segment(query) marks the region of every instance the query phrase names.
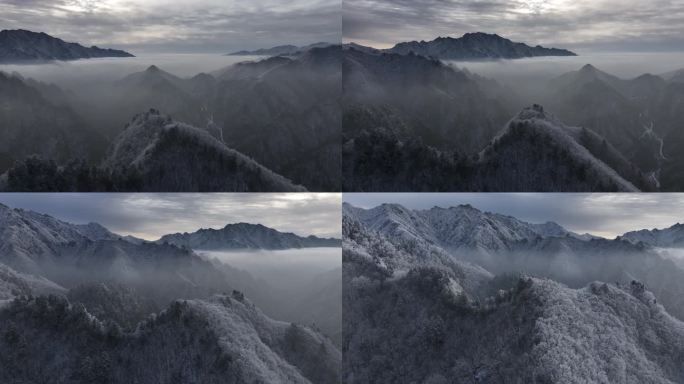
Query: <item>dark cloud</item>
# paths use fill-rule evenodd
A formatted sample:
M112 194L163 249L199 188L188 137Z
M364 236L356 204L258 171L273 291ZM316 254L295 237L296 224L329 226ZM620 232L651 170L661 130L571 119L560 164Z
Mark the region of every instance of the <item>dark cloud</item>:
M684 0L483 0L423 0L419 1L399 0L345 0L343 8L343 39L381 47L391 46L400 41L431 40L438 36L458 37L465 33L479 31L499 34L517 41L582 50L643 51L681 51L684 41Z
M264 0L245 2L233 0L50 0L0 0L0 25L7 30L19 28L45 32L68 41L80 42L85 45L95 45L139 51L184 52L228 52L236 50L269 47L281 44L292 44L303 45L319 41L338 42L341 38L341 2L332 0L298 0L287 2Z
M429 209L435 206L448 207L464 204L469 204L481 210L513 216L522 220L535 223L554 221L571 230L581 233L591 233L608 237L613 237L632 230L660 228L665 228L684 220L684 194L608 194L538 193L526 194L466 193L412 194L344 194L344 201L365 208L369 208L385 203L398 203L413 209Z
M299 193L289 194L251 193L185 194L181 193L159 194L127 194L123 193L105 194L82 194L56 193L52 194L0 194L0 203L16 208L22 208L49 215L71 223L81 223L96 222L119 234L131 234L153 240L165 234L179 232L192 232L202 228L221 228L227 224L240 222L257 223L283 231L292 232L305 236L312 235L341 237L341 194L309 194Z

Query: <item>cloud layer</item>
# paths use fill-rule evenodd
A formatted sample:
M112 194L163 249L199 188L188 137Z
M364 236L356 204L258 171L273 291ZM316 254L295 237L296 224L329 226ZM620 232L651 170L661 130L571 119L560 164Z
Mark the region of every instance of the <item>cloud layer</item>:
M302 45L320 41L334 42L341 40L341 2L334 0L296 0L285 2L277 0L258 0L250 1L228 0L0 0L0 25L4 29L25 29L44 32L63 39L84 44L139 51L188 52L230 52L235 50L261 48L282 44L295 44Z
M499 34L517 41L581 50L644 51L680 51L684 45L684 0L448 0L344 0L343 11L343 39L378 47L389 47L400 41L431 40L439 36L460 37L463 33L479 31Z
M301 193L289 194L253 193L185 194L181 193L161 194L124 193L102 194L85 194L56 193L52 194L0 194L0 203L15 208L21 208L47 214L67 222L81 224L96 222L121 235L129 234L154 241L165 234L180 232L193 232L201 228L221 228L227 224L240 222L257 223L286 232L293 232L302 236L314 235L341 237L341 194L307 194Z
M413 209L429 209L435 206L448 207L464 204L469 204L481 210L508 215L533 223L556 222L570 230L581 233L590 233L611 238L629 231L642 229L665 228L679 222L684 222L684 194L617 194L533 193L529 194L517 193L506 194L490 193L399 194L344 194L344 201L360 207L371 208L384 203L398 203Z

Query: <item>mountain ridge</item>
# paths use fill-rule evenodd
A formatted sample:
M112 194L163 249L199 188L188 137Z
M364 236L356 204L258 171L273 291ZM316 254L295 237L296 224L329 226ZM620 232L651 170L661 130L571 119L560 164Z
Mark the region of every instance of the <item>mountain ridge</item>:
M464 221L474 234L477 228L490 228L486 233L513 241L521 250L515 257L523 258L544 243L539 265L551 264L560 271L576 267L568 262L566 242L592 248L615 244L619 252L631 249L648 274L657 272L639 248L626 241L581 239L572 236L558 237L558 226L542 224L534 228L527 225L505 227L507 216L483 213L470 206L410 210L396 204L387 204L366 210L345 203L343 210L343 308L344 312L343 379L350 383L427 383L444 384L456 380L460 382L510 383L512 377L528 382L629 382L674 383L684 377L681 363L684 359L684 323L667 312L674 308L682 317L682 311L670 305L680 302L681 294L668 297L677 278L670 274L664 287L643 285L627 273L620 276L603 275L604 279L584 281L572 286L539 275L537 270L516 274L504 271L489 272L488 260L481 256L464 260L465 249L442 247L447 239L441 239L436 228L420 230L421 226L430 222L450 233L459 233L455 226ZM495 252L491 266L509 263L505 253ZM454 221L441 221L437 213L453 214ZM531 229L551 233L549 237L536 236ZM554 252L561 254L561 263L554 265ZM496 251L499 242L482 243ZM619 265L631 262L620 256ZM477 239L489 239L481 232ZM591 269L598 268L587 259Z
M93 58L116 57L135 57L131 54L121 50L108 49L104 49L93 46L88 48L76 43L69 43L42 32L40 33L19 29L21 30L4 30L0 31L0 62L16 62L20 63L58 60L62 61Z
M168 243L193 249L204 250L239 249L282 249L316 247L339 247L342 240L331 238L321 238L311 235L304 237L289 232L285 233L259 224L236 223L227 225L220 229L201 229L192 233L178 233L165 235L156 241L160 243Z
M399 43L384 51L393 53L406 54L412 52L423 56L434 57L445 60L471 60L494 59L515 59L529 57L552 56L576 56L578 55L565 49L545 48L539 45L532 47L524 43L517 43L496 34L477 32L475 33L467 33L458 38L446 37L439 37L431 41L415 41Z

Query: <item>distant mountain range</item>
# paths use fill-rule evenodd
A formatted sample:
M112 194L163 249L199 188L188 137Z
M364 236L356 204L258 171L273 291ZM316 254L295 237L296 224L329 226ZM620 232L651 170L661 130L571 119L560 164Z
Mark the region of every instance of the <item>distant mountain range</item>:
M405 55L409 53L446 60L464 60L515 59L532 57L553 56L576 56L578 55L565 49L551 48L546 48L538 45L533 47L523 43L514 42L496 34L478 33L467 33L460 38L444 37L439 37L431 41L420 41L402 42L389 49L381 50L381 52L394 53ZM373 49L367 47L363 47L357 44L348 46L368 51Z
M458 378L464 382L508 383L512 377L528 382L604 382L627 381L679 382L684 373L680 364L684 355L684 306L682 302L684 270L648 246L620 239L610 240L571 232L555 223L533 224L508 216L480 211L470 205L414 211L398 204L385 204L371 209L361 209L345 204L343 216L344 322L344 379L375 383L446 382Z
M44 33L40 33L24 30L2 30L0 33L0 62L9 63L17 63L47 61L57 60L62 61L93 58L114 57L135 57L131 54L121 50L99 48L95 46L89 47L85 47L77 43L69 43Z
M325 48L334 44L324 42L320 42L304 46L283 45L270 48L260 49L251 51L243 50L227 54L227 56L290 56L300 54L308 51L314 48Z
M684 248L684 224L678 223L668 228L662 229L642 230L629 232L619 237L634 243L641 243L656 247L673 248Z
M166 243L198 250L260 249L283 249L317 247L341 247L341 240L330 238L326 239L313 236L303 237L290 233L284 233L258 224L238 223L226 225L223 229L201 229L193 233L180 233L165 235L156 242L161 243Z

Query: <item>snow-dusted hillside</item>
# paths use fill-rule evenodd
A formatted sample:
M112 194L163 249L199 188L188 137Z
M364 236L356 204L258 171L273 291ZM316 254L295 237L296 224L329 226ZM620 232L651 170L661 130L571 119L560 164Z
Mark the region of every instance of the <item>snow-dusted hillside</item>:
M0 261L19 269L30 270L35 269L37 264L56 256L58 252L58 247L70 244L83 244L90 241L103 240L113 240L119 237L97 224L75 225L63 222L50 216L20 209L12 209L0 203Z
M0 311L0 327L6 332L0 342L0 381L22 380L36 382L51 380L62 383L98 382L117 383L161 383L172 382L256 384L263 383L288 384L339 383L341 354L329 340L309 328L272 320L265 316L237 291L231 296L217 296L204 300L180 300L173 303L166 310L142 323L132 332L123 331L114 324L102 322L95 318L81 305L72 305L64 299L53 296L17 300Z
M316 247L340 247L340 239L327 239L314 236L302 237L292 233L284 233L260 224L237 223L227 225L221 229L201 229L193 233L179 233L166 235L159 239L157 243L166 243L197 250L246 249L282 249Z
M521 111L519 115L508 123L505 129L481 152L478 167L481 171L480 180L483 188L504 191L609 191L635 192L639 190L633 183L646 186L645 177L635 173L629 163L607 144L602 153L590 150L592 142L599 142L603 139L589 130L565 125L537 104ZM621 176L615 169L625 170ZM627 177L635 181L630 182Z
M349 108L345 117L345 135L343 171L345 177L343 189L350 192L393 191L480 191L500 192L549 191L648 191L656 189L657 181L642 173L603 138L589 129L567 126L538 105L525 108L496 135L479 130L480 141L487 139L487 143L479 153L468 156L466 151L481 147L466 136L460 135L452 136L463 138L466 148L455 146L443 149L422 139L425 131L411 132L411 119L387 108L366 105Z
M542 237L571 237L582 240L582 236L567 230L556 223L550 222L539 224L528 223L510 216L481 211L469 205L462 205L448 208L434 207L429 210L411 210L397 204L384 204L368 210L360 209L345 203L344 210L346 215L351 215L361 222L368 230L376 231L389 238L401 241L422 241L448 249L476 249L488 252L511 250L520 242L526 243Z
M242 287L271 314L284 306L278 301L295 303L299 313L289 314L288 319L310 324L321 317L314 308L322 297L330 297L327 292L294 298L276 294L268 284L254 279L246 272L202 258L189 249L173 245L119 237L98 224L74 225L43 214L0 206L0 329L4 330L0 343L0 382L19 379L31 382L45 381L49 377L61 383L101 382L118 383L194 382L211 383L339 383L341 355L334 342L317 329L269 319L241 293L234 291L232 298L224 296L210 297ZM339 336L338 324L325 329L334 337ZM154 315L174 301L167 311ZM302 243L321 239L301 238ZM235 242L246 244L251 240L240 241L237 235ZM325 308L336 308L333 302L326 304Z
M170 117L153 110L135 117L113 144L102 166L114 173L121 173L139 181L141 190L150 191L304 191L303 187L294 185L288 180L272 172L248 157L228 147L205 130L174 121Z
M395 204L386 204L366 211L345 204L345 216L352 217L365 229L381 236L399 250L390 252L394 257L382 259L385 265L400 265L403 271L415 265L447 265L455 260L473 264L497 275L523 273L544 277L549 277L575 288L583 286L595 280L627 283L636 279L646 284L673 315L684 320L684 303L680 298L684 293L684 269L678 268L672 260L647 244L641 243L636 244L621 238L610 240L586 234L580 235L567 230L555 223L531 224L512 217L484 212L467 205L448 208L435 207L429 210L414 211Z
M553 223L529 224L511 217L481 212L469 206L413 211L397 205L387 204L368 210L345 205L343 220L343 309L344 313L343 380L347 383L512 383L527 382L550 383L676 383L684 381L684 323L668 314L669 309L682 314L682 276L673 265L648 249L622 240L609 240L574 234ZM512 267L537 277L517 277ZM573 282L574 288L543 277ZM607 285L593 280L617 282ZM634 279L648 280L645 286Z
M18 272L3 264L0 264L0 307L5 304L9 303L13 299L20 296L41 295L50 295L48 294L62 295L66 294L67 290L57 284L42 277Z

